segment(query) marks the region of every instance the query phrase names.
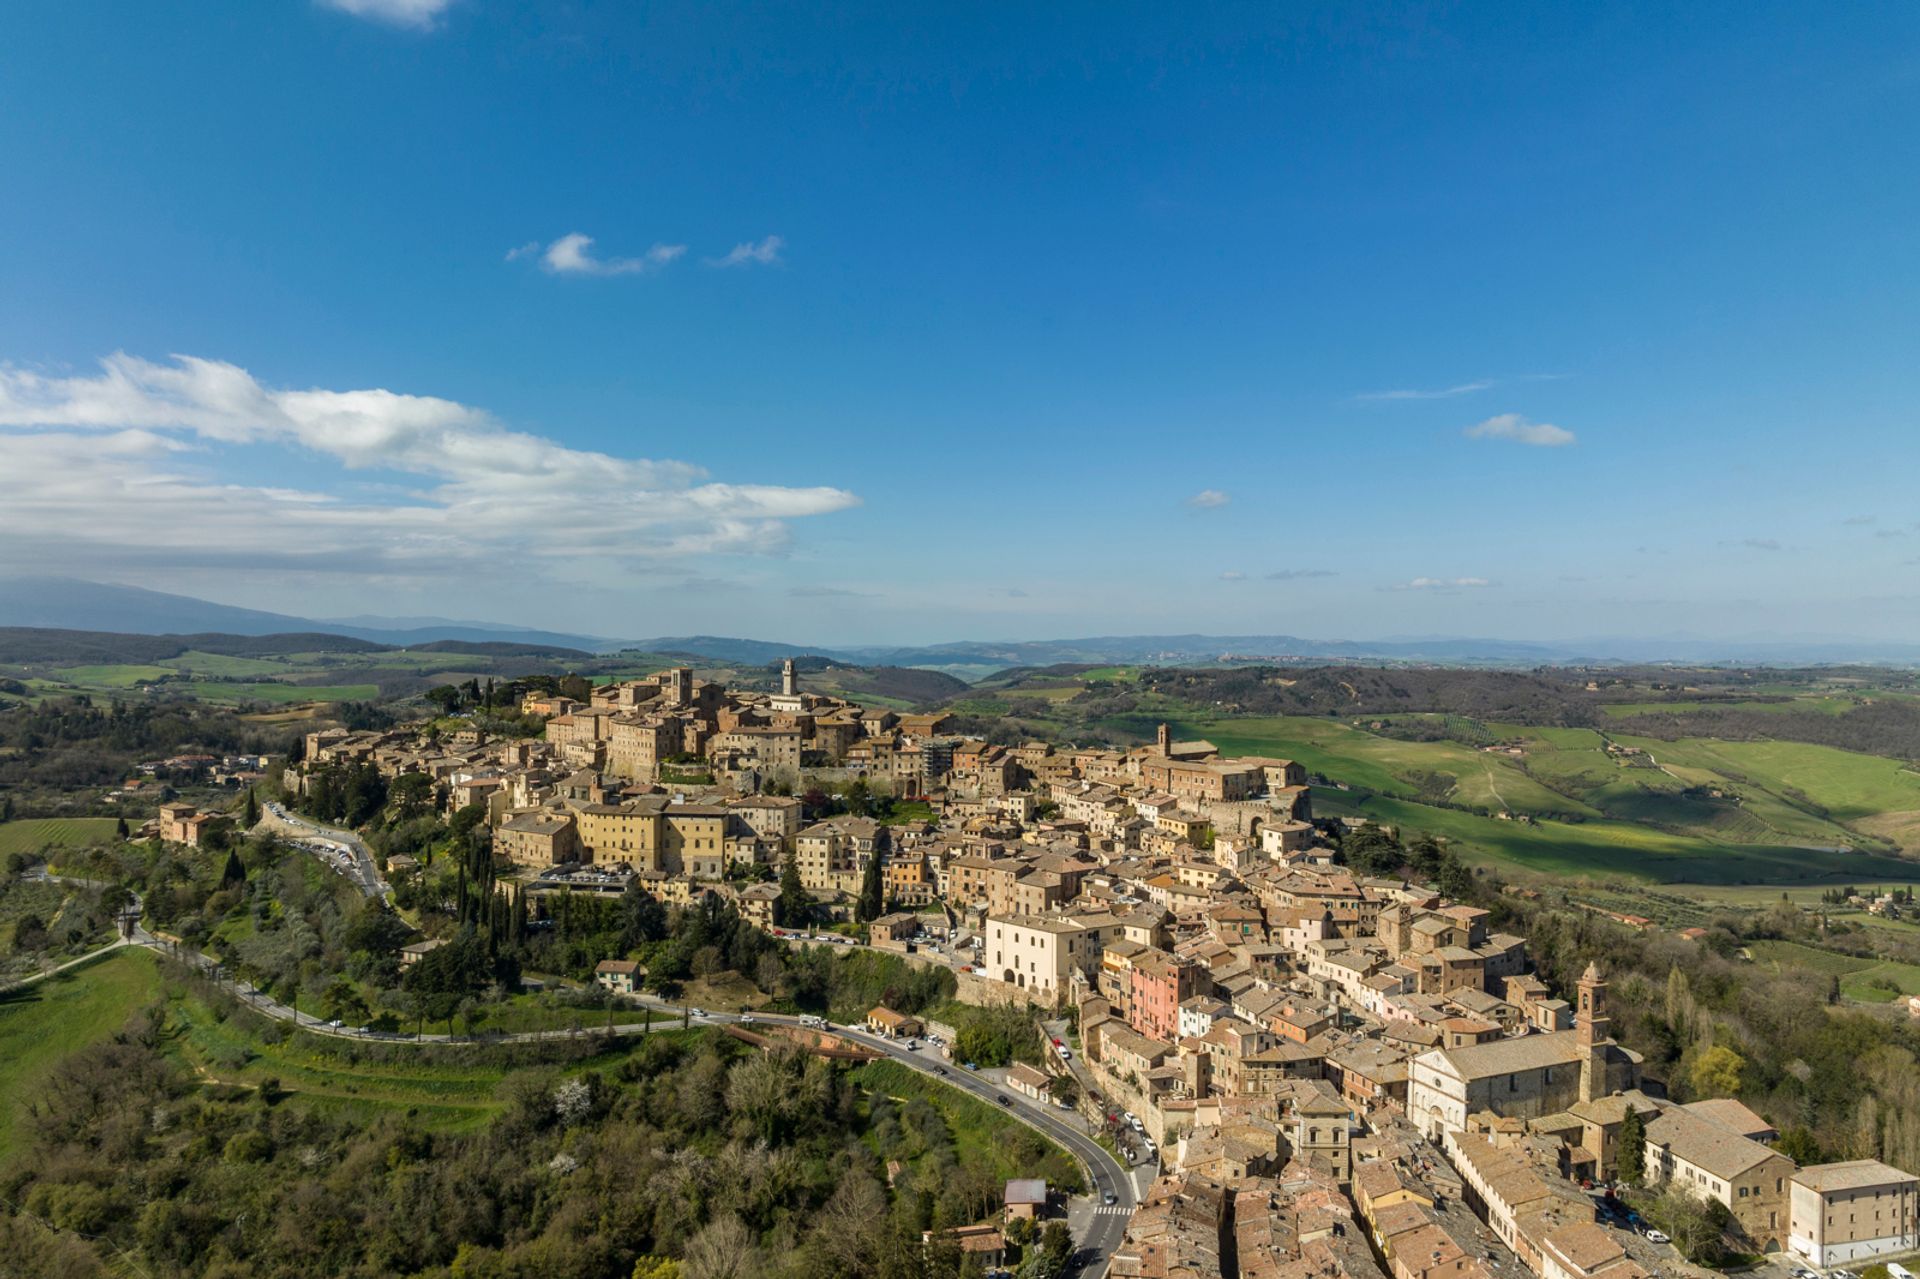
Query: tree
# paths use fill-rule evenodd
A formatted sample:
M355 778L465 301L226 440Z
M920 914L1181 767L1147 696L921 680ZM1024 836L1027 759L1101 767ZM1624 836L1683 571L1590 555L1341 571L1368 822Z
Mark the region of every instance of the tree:
M881 857L876 853L870 857L864 873L856 910L856 919L861 922L869 922L879 917L884 909Z
M260 821L260 810L255 790L249 786L245 796L244 813L244 826L250 830Z
M681 1270L686 1279L739 1279L754 1272L756 1249L752 1235L737 1216L729 1214L712 1220L689 1240Z
M1618 1179L1637 1186L1645 1176L1645 1124L1637 1110L1629 1105L1617 1138L1616 1169Z
M116 838L125 843L130 838L131 832L125 817L121 816L116 821Z
M221 882L222 889L244 884L246 880L246 870L237 850L230 850L223 871Z
M1803 1166L1824 1162L1824 1153L1810 1129L1804 1124L1789 1126L1773 1144L1773 1148Z
M810 922L812 914L812 902L801 882L794 853L790 849L784 858L780 878L780 894L776 901L776 923L786 927L797 927Z
M1689 1075L1695 1093L1702 1098L1729 1097L1736 1096L1740 1090L1745 1063L1744 1059L1734 1050L1723 1045L1711 1045L1703 1050L1694 1061Z

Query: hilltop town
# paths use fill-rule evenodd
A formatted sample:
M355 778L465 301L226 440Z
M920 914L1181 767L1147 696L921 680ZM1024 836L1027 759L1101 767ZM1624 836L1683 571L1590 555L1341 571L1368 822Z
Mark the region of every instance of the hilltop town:
M1026 1008L1051 1036L1044 1069L1017 1065L1006 1086L1076 1106L1134 1163L1158 1170L1110 1263L1117 1276L1456 1276L1632 1279L1681 1267L1674 1245L1708 1254L1702 1239L1650 1229L1606 1190L1623 1177L1695 1206L1671 1227L1832 1268L1920 1249L1920 1180L1872 1159L1797 1167L1766 1120L1725 1096L1679 1104L1612 1033L1607 972L1590 965L1573 989L1554 990L1534 972L1526 938L1490 928L1490 910L1407 879L1371 877L1336 860L1341 823L1315 820L1305 769L1290 759L1226 757L1208 741L1157 740L1131 749L995 745L956 733L943 714L902 714L803 691L789 661L777 693L736 692L683 668L593 689L587 701L532 695L520 709L545 721L544 737L491 740L475 731L315 731L283 780L296 797L370 767L391 783L420 775L441 811L479 814L509 892L625 894L635 886L667 904L728 900L746 920L788 938L835 926L870 946L952 972L960 1002ZM906 815L806 817L800 790L826 783L860 786L911 805ZM880 1007L868 1024L900 1036L932 1029ZM631 990L635 964L609 954L603 984ZM995 1246L992 1230L966 1236L985 1257Z

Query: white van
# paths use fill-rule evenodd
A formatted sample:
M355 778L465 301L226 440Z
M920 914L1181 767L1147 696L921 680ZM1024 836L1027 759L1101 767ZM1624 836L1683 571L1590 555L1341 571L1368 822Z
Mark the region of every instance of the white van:
M1888 1263L1886 1269L1891 1279L1915 1279L1914 1273L1906 1267L1897 1263Z

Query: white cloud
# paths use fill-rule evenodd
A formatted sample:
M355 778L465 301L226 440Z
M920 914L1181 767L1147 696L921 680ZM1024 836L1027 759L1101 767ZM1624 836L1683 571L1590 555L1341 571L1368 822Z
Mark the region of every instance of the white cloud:
M1448 399L1470 394L1489 389L1496 385L1495 381L1482 379L1444 388L1428 390L1416 389L1393 390L1365 393L1354 398L1363 401L1414 401Z
M647 273L658 269L680 258L686 251L686 246L656 243L641 257L599 258L593 252L594 238L576 231L554 240L541 252L537 241L508 250L506 260L510 261L539 252L542 269L552 274L610 276Z
M756 242L744 242L736 245L722 258L709 260L709 265L726 268L753 264L768 265L778 263L786 242L780 235L769 235Z
M454 0L319 0L324 6L352 15L399 26L421 29L430 28L441 14L451 6Z
M1220 575L1220 579L1226 581L1244 581L1247 575L1243 572L1235 570L1225 570Z
M1187 500L1189 505L1199 509L1216 509L1228 505L1232 498L1226 493L1216 489L1205 489L1195 494Z
M1458 577L1450 578L1416 577L1407 582L1397 584L1390 589L1397 590L1447 590L1481 588L1491 587L1492 583L1487 579L1479 577Z
M1539 447L1558 447L1572 445L1577 438L1573 432L1556 425L1530 422L1517 413L1499 414L1467 428L1462 433L1469 438L1503 440Z
M706 553L766 553L786 545L787 521L857 506L859 499L843 489L720 483L689 463L614 457L508 429L483 411L451 400L379 390L271 389L230 363L180 356L164 365L121 354L103 361L99 376L53 377L0 366L0 443L9 461L0 471L0 552L17 561L48 553L96 563L173 565L256 564L330 571L441 574L456 568L503 572L532 560L567 560L582 568ZM356 486L342 495L287 484L264 486L222 482L210 466L224 446L275 446L331 459L351 471L400 472L410 483Z
M1333 571L1321 569L1281 569L1266 574L1267 580L1285 581L1332 577L1336 575Z

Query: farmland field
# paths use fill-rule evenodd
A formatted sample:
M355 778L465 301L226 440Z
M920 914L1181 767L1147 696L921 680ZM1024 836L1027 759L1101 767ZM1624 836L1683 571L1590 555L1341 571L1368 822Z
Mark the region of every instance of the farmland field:
M108 817L95 818L59 818L25 819L0 824L0 855L15 853L39 853L48 849L78 847L112 841L116 830L116 819Z
M1517 823L1386 796L1322 789L1314 793L1315 814L1362 817L1412 832L1429 833L1450 840L1469 861L1495 864L1505 871L1528 871L1585 879L1618 878L1648 882L1691 882L1711 884L1792 884L1854 882L1920 883L1920 863L1867 855L1831 853L1791 846L1722 843L1630 823L1610 821Z
M1801 970L1839 978L1841 994L1847 999L1877 1003L1920 993L1920 965L1857 957L1825 951L1794 942L1773 940L1751 943L1747 948L1755 963L1775 971Z
M0 1163L11 1156L14 1124L48 1070L64 1056L119 1031L132 1013L160 995L160 983L156 960L144 950L121 949L96 962L35 984L0 1000Z

